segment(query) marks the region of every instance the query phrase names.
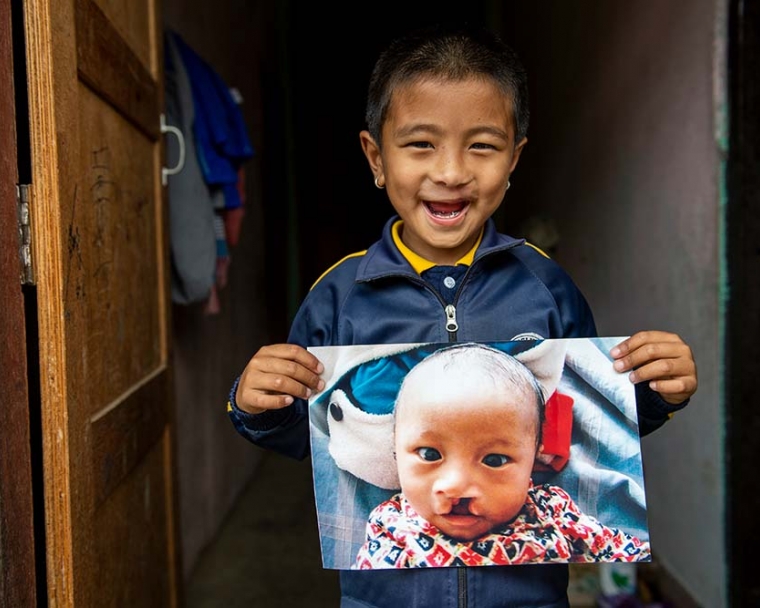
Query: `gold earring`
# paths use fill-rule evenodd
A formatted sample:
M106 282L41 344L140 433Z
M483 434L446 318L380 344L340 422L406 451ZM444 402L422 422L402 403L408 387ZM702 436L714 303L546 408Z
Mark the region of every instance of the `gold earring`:
M379 176L376 176L374 179L374 183L377 188L379 189L383 189L384 187L384 185L380 185L379 180Z

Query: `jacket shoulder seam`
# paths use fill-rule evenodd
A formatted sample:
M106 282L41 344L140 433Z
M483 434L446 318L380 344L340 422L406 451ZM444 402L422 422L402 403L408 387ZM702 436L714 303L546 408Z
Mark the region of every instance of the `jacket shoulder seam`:
M544 257L548 259L551 259L551 257L541 249L535 245L527 241L526 240L524 244L530 247L539 253Z
M310 288L309 291L313 290L326 276L336 268L342 264L346 261L353 258L364 256L367 252L367 250L364 250L347 255L331 266L320 275Z

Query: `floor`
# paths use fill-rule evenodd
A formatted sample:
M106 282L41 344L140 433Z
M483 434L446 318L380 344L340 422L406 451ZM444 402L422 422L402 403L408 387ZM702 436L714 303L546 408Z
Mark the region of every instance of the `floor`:
M185 590L185 608L335 608L340 604L337 571L322 570L312 486L311 469L308 461L301 462L268 453L264 457L254 482L245 489L214 543L205 550ZM638 572L640 602L615 605L641 608L700 608L654 564L639 564ZM570 596L572 608L591 608L603 605L595 601L599 590L596 566L571 566Z
M185 608L336 608L339 604L338 572L322 569L309 461L302 462L267 453L259 468L255 481L246 488L215 541L202 555L185 591Z

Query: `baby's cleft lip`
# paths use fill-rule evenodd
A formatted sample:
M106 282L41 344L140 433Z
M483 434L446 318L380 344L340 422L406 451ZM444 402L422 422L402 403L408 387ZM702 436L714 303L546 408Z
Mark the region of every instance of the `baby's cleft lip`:
M470 511L469 504L469 499L460 499L457 503L452 505L449 515L473 515Z

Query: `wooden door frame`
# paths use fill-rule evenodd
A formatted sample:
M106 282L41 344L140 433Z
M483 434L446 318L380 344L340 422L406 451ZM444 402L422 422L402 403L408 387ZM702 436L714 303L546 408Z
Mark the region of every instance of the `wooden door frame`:
M755 523L760 509L760 493L751 481L755 478L760 457L760 413L758 409L756 384L760 371L757 349L760 338L760 210L760 86L757 76L760 71L760 4L745 0L731 0L729 4L729 54L728 59L730 127L727 173L726 230L725 234L727 275L725 314L725 337L724 398L726 417L725 453L726 469L725 507L726 527L727 599L730 606L760 605L760 581L754 569L754 551L760 542L760 531Z
M0 308L2 312L0 323L0 386L2 418L0 429L0 559L0 605L29 608L37 605L36 588L29 409L25 315L18 254L18 236L16 186L18 182L17 137L14 76L14 16L10 1L0 4L0 151L0 244Z

